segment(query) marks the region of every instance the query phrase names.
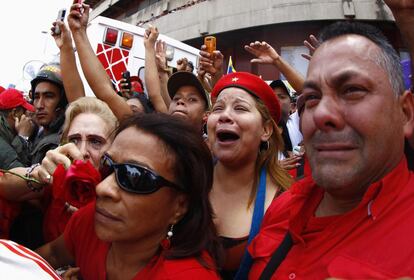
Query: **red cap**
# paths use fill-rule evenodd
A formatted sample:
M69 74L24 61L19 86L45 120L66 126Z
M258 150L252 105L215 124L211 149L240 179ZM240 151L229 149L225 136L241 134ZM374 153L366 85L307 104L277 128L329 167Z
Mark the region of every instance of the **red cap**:
M137 76L131 76L130 79L131 83L132 91L140 93L143 93L144 91L142 86L142 82L140 78Z
M266 106L275 122L278 123L280 119L280 104L278 99L269 85L259 77L250 73L244 72L235 72L226 75L221 78L216 84L211 93L211 97L214 103L217 98L219 94L223 89L231 87L235 87L243 89L261 100Z
M35 108L25 100L21 92L15 89L11 88L9 88L1 93L0 96L0 110L6 110L15 108L19 106L21 106L27 110L34 112Z

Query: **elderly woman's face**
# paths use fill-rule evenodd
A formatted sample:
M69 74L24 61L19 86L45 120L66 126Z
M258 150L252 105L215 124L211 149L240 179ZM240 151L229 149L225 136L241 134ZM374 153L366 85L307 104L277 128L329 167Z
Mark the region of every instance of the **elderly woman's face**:
M267 130L264 126L262 117L256 106L256 101L249 93L242 89L238 88L225 88L219 95L208 118L208 138L211 149L220 162L227 164L243 164L247 161L254 161L257 157L261 141L266 141L270 136Z
M138 240L144 241L158 245L161 240L166 237L169 225L176 223L186 211L185 196L174 189L169 187L163 187L151 194L136 194L121 189L113 172L96 187L97 197L95 219L95 229L98 237L102 240L111 242L118 241L134 242ZM170 182L176 182L173 169L174 157L168 153L163 144L157 137L132 127L119 132L107 153L113 162L118 164L129 163L147 167ZM129 174L134 174L133 170L128 170Z
M100 117L98 115L90 113L81 113L72 120L67 136L67 141L75 144L79 149L83 155L85 160L89 160L97 169L99 166L100 159L105 151L109 148L110 144L109 135L113 129Z

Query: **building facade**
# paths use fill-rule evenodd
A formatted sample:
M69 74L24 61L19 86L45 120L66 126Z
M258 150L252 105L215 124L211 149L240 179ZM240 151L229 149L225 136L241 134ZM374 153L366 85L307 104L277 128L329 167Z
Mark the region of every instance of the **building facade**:
M151 24L156 25L161 33L198 48L202 45L204 36L211 35L217 37L217 49L221 50L227 60L231 55L234 67L238 71L249 71L260 75L266 80L272 80L280 77L273 67L260 65L254 65L250 63L251 55L244 50L244 45L254 41L265 41L272 45L289 63L305 75L308 62L300 55L308 51L303 45L303 41L311 34L317 35L321 28L332 22L339 20L358 20L374 24L381 29L400 53L403 59L407 57L403 44L390 12L382 0L232 0L97 0L85 1L93 7L91 18L100 15L116 19L140 26Z

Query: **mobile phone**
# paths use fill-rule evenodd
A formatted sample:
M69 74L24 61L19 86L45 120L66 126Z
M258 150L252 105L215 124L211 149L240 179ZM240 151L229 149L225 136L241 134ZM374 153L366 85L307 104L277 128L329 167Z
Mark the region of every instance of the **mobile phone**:
M59 10L58 15L56 21L61 21L63 22L65 18L66 14L66 9L64 8ZM62 32L61 31L58 25L56 24L54 31L55 34L58 35Z
M127 70L122 73L122 78L124 78L125 79L127 84L128 84L128 88L130 89L131 87L130 72Z
M207 48L207 52L211 54L216 50L216 38L213 36L208 36L204 38L204 44Z

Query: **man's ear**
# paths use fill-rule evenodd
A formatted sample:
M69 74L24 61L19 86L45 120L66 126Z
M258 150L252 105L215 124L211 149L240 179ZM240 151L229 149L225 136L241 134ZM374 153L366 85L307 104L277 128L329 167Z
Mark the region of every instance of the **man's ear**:
M404 132L404 136L409 139L414 138L414 94L409 91L405 91L401 97L400 100L402 110L404 117L403 122L404 120L404 127L403 125Z
M265 122L263 126L263 132L261 137L261 141L264 142L268 141L272 134L273 134L274 130L274 128L272 124L272 121L269 120Z

